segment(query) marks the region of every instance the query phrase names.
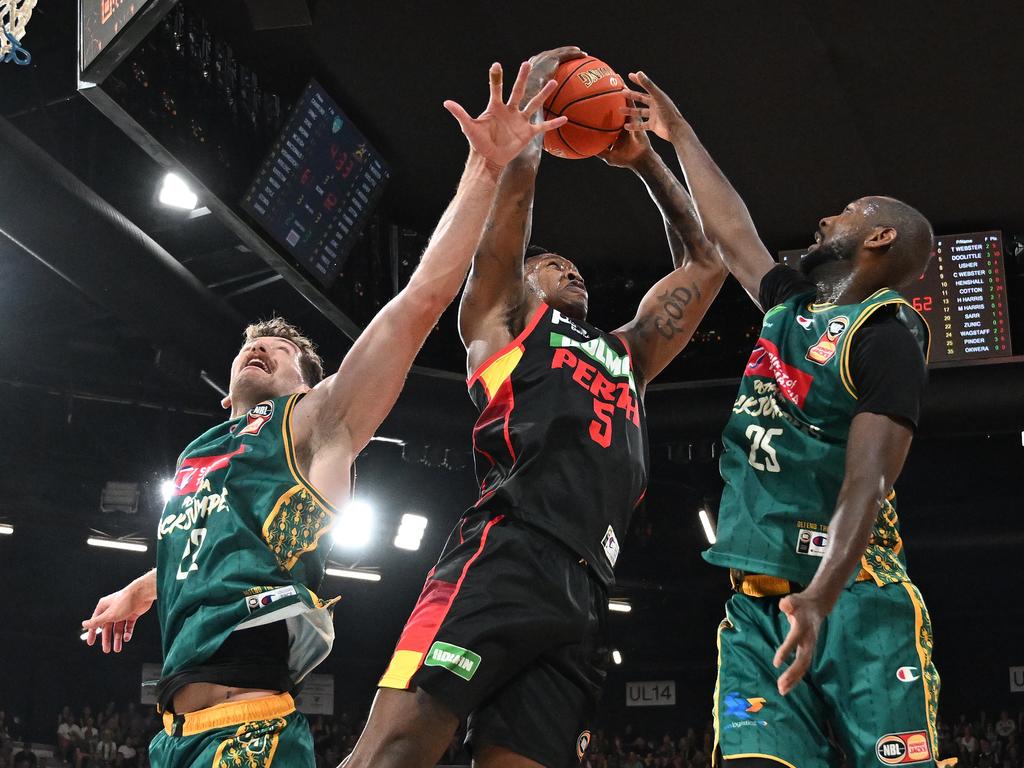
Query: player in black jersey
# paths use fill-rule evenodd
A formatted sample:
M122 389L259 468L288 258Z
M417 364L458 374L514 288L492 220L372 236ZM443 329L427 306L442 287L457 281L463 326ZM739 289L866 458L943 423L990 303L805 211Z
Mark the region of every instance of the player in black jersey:
M467 716L474 763L485 766L563 766L577 763L585 751L609 653L605 636L609 586L632 511L645 492L648 462L643 397L645 386L683 349L724 280L724 270L684 188L640 134L629 134L603 158L610 165L631 168L644 182L664 217L675 268L648 292L631 322L609 334L586 322L588 295L580 271L569 259L539 249L524 260L541 145L535 141L506 170L461 303L460 329L468 354L469 388L481 415L472 434L481 496L462 518L428 578L383 678L367 725L346 766L433 766L449 743L459 721ZM584 55L576 48L562 48L534 57L534 89L563 61Z

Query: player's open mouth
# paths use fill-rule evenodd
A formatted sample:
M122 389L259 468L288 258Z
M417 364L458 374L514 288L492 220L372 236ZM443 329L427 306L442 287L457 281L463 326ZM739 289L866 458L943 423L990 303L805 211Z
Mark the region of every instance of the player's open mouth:
M265 373L270 373L269 369L266 363L261 360L257 359L253 359L248 362L243 368L243 370L250 368L255 368L264 372Z
M567 290L572 290L578 292L582 294L586 294L586 289L582 284L573 282L567 285Z

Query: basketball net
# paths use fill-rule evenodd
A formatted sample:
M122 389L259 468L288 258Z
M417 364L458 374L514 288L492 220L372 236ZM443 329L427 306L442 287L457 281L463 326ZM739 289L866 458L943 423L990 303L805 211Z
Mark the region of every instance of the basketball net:
M20 46L19 42L24 35L37 0L0 0L0 62L6 63L11 62L24 65L30 63L31 59L29 52Z

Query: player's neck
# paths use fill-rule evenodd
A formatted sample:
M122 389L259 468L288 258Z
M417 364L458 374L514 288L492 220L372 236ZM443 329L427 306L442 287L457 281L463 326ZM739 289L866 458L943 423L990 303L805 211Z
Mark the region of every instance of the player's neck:
M817 287L816 303L847 304L859 303L872 294L876 289L871 287L866 284L865 276L857 272L849 261L839 261L822 264L809 275Z

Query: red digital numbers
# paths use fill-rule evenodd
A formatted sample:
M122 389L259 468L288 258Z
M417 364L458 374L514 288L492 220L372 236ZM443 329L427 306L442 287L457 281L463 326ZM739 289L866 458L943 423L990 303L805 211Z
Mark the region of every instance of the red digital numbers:
M929 295L924 297L914 297L911 301L913 308L920 312L926 312L931 311L933 304L933 298Z

